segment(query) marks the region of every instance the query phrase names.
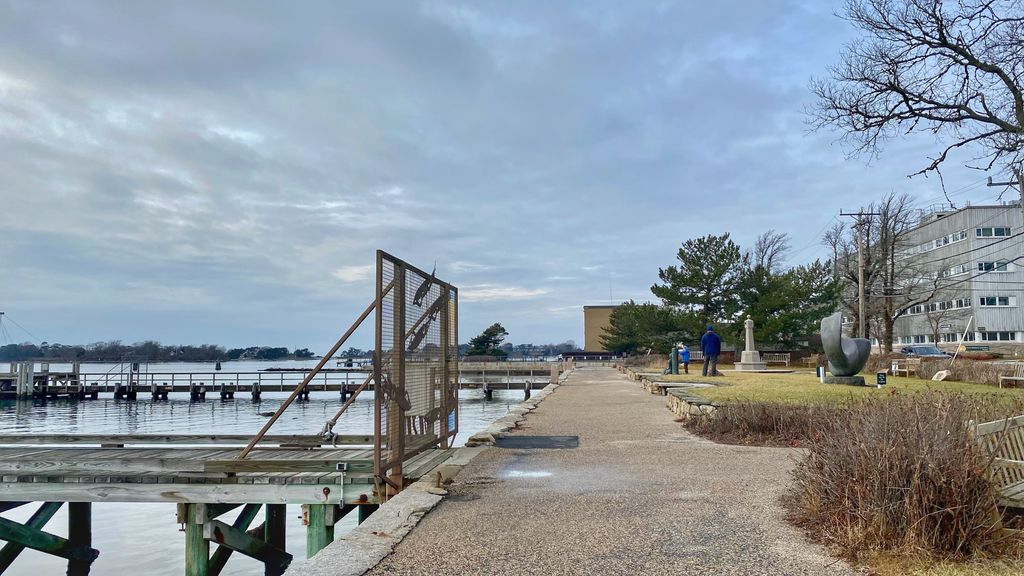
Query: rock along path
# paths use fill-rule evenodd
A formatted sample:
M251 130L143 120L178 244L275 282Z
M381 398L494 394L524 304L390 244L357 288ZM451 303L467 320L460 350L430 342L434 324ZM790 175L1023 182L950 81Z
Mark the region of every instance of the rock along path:
M491 448L476 458L458 475L447 497L369 575L436 574L482 575L513 574L591 574L838 575L855 573L786 523L777 500L788 483L796 452L790 449L744 447L716 444L696 437L682 430L665 407L663 397L650 395L612 369L581 369L575 372L509 436L579 435L577 449L527 449Z

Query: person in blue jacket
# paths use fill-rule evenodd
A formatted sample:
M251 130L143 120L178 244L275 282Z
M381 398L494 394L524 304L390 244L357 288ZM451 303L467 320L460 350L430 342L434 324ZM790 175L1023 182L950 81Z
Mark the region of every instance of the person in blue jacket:
M721 349L721 339L714 331L714 327L709 325L706 332L701 339L701 349L703 353L703 365L702 376L708 376L708 368L710 363L712 377L722 375L717 369L717 364Z
M690 352L688 346L684 344L682 344L679 350L679 362L683 367L685 374L688 374L688 365L690 361Z

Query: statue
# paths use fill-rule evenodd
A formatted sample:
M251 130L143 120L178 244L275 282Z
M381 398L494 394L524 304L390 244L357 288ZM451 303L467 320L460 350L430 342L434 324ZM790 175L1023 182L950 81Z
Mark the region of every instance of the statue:
M839 311L834 314L821 320L821 337L823 349L828 360L829 370L833 375L825 378L826 383L858 384L864 386L864 378L857 375L864 366L870 354L871 348L870 340L861 338L847 338L842 335L842 316Z
M753 332L754 322L749 316L744 323L745 331L745 349L741 354L741 361L734 364L735 371L754 371L752 372L766 371L767 367L766 362L762 361L760 355L755 346Z

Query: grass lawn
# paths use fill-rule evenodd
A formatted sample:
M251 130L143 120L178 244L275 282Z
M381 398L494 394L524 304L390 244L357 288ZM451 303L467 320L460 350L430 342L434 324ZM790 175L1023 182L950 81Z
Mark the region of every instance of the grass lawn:
M934 390L1014 397L1024 397L1024 389L1001 389L994 386L960 382L923 380L916 377L888 377L886 386L880 389L873 386L852 386L833 384L822 384L813 372L801 371L785 374L724 372L720 377L703 377L692 372L688 374L655 376L659 380L716 384L716 388L702 388L694 392L700 396L715 401L741 400L802 403L816 401L842 401L864 396L890 395L894 392L914 392ZM874 374L864 375L867 382L874 383Z

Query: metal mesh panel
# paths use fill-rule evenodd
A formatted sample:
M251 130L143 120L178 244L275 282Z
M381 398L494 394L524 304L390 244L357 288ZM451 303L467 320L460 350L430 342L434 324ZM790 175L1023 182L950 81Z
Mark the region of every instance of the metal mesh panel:
M377 335L375 367L376 395L375 474L399 484L402 460L427 448L448 445L457 431L457 290L429 274L383 252L378 252Z

